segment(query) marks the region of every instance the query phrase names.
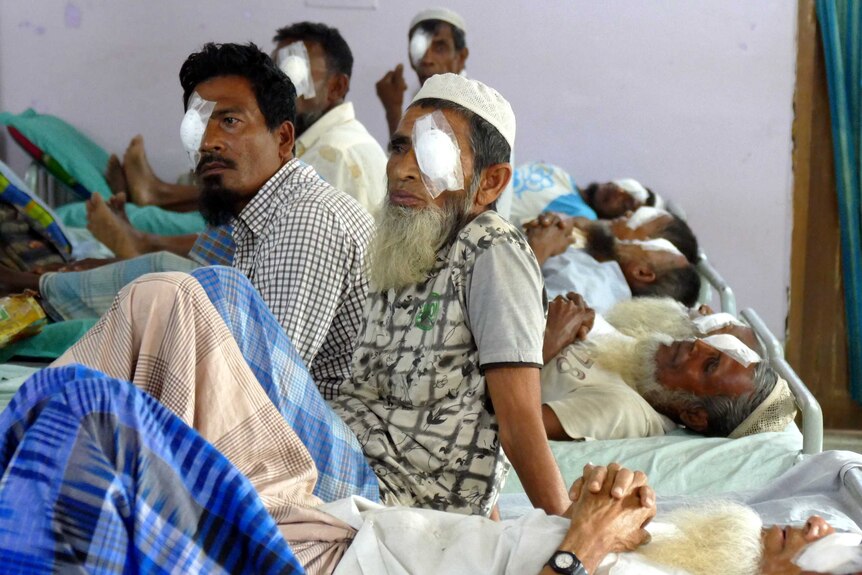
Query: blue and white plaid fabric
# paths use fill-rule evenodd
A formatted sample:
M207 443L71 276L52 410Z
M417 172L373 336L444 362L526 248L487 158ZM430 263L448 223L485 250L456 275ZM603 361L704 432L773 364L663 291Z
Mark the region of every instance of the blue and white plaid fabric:
M378 480L365 458L356 436L324 400L295 348L260 296L245 276L234 268L216 266L196 269L191 273L203 288L230 330L250 368L270 398L308 449L318 470L319 477L314 493L326 502L354 495L360 495L372 501L379 501Z
M200 265L217 265L232 266L235 249L233 237L233 226L229 225L215 227L210 227L200 234L189 253L189 258Z
M303 570L248 480L207 442L154 399L132 385L79 365L41 370L26 381L0 419L0 573L90 572L95 573L263 573L302 574Z

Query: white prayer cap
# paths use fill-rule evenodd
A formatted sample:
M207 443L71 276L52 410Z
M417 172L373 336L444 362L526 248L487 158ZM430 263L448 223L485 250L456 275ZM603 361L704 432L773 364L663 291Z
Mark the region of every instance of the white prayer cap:
M515 116L511 105L496 90L478 81L451 73L432 75L417 93L412 102L411 106L419 100L431 98L449 101L461 106L480 116L496 128L513 150L516 130Z
M797 410L795 399L786 381L779 377L773 390L767 397L728 437L734 439L763 432L773 432L782 431L794 420Z
M439 20L448 23L466 33L466 25L464 20L458 13L446 8L439 7L424 10L418 13L413 19L410 24L409 30L413 30L419 23L430 20Z
M638 181L631 178L623 178L625 179L614 180L613 183L624 190L636 200L643 204L645 204L649 196L649 193L645 187Z

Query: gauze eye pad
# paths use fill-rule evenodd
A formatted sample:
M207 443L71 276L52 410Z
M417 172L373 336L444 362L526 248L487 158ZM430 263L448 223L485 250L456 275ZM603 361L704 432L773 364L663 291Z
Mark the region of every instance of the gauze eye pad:
M188 156L192 171L196 168L200 158L200 147L211 115L217 103L205 100L195 91L190 96L186 112L180 125L180 135L183 146Z
M638 245L643 249L649 251L662 251L671 253L682 256L683 255L675 245L668 240L663 238L658 239L642 240L626 240L619 242L625 244Z
M731 314L725 312L721 312L706 316L698 316L692 320L699 333L706 335L715 331L732 325L737 326L743 326L745 325Z
M431 43L432 35L420 28L416 30L410 38L409 47L409 56L414 67L418 67Z
M291 80L296 90L297 97L312 98L316 95L315 89L311 72L310 60L305 46L303 42L297 41L279 49L277 53L277 58L279 67Z
M463 189L463 172L460 159L460 150L455 135L442 112L436 111L421 117L414 123L412 136L414 152L426 189L433 198L438 197L443 191Z
M639 208L631 215L626 224L627 228L634 230L648 223L666 215L668 215L668 212L649 206L643 206Z
M734 336L729 334L717 334L698 339L718 350L723 352L739 363L746 367L752 364L762 361L760 356L754 351Z

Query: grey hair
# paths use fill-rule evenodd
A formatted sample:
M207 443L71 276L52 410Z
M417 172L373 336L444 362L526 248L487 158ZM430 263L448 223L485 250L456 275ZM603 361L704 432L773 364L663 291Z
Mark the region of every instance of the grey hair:
M754 392L735 397L727 396L716 396L696 397L696 401L708 414L707 428L703 431L703 435L717 437L727 437L759 406L764 402L773 390L779 379L778 374L765 362L756 363L753 380Z

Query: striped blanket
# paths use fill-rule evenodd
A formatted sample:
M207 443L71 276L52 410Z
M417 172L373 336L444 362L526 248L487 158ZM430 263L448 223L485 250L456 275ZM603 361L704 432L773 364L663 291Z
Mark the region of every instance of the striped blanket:
M131 385L79 365L42 370L28 379L0 419L0 573L96 572L101 573L304 573L251 483L202 437L154 399Z

